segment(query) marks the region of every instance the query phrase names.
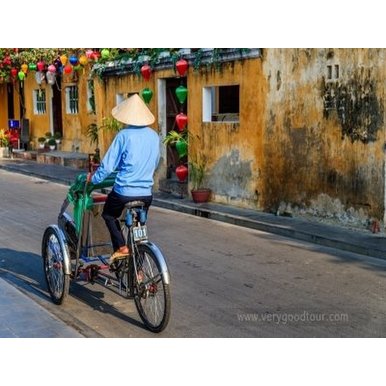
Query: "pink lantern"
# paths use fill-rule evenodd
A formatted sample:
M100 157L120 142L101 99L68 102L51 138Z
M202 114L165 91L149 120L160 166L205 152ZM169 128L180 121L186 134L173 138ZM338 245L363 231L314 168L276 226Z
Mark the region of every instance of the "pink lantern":
M87 58L89 59L93 59L94 52L92 51L94 50L89 49L88 51L87 49L85 53Z
M56 72L56 68L55 65L52 64L48 66L48 70L50 73L54 73Z

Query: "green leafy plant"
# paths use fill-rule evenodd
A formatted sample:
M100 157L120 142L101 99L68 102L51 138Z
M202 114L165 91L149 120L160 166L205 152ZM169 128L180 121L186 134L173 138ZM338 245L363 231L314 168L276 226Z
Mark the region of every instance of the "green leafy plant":
M203 189L203 182L206 175L207 169L207 164L205 156L204 158L194 161L189 161L189 180L191 181L192 185L192 190L198 190Z
M5 131L4 129L0 129L0 147L8 147L9 145L9 139L7 135L6 136Z
M99 129L97 125L98 124L92 123L88 125L87 132L87 136L89 139L91 145L96 144L97 149L99 146Z
M54 134L54 138L55 140L59 140L63 137L62 136L60 132L55 132Z
M115 132L115 133L119 131L123 128L123 124L121 123L113 117L104 117L102 121L102 126L101 124L100 129L102 129Z
M54 138L53 137L48 140L48 145L51 146L56 146L56 142Z
M38 140L39 143L45 143L46 139L45 137L39 137Z

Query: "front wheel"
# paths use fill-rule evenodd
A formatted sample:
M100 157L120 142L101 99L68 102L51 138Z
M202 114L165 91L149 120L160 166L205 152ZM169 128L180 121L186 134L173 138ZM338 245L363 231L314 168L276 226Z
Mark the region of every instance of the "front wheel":
M52 299L55 304L62 304L69 292L70 275L65 273L65 254L69 252L64 249L68 248L61 238L61 234L58 230L51 226L45 230L42 242L42 253L45 277L48 289Z
M164 272L161 269L161 264L158 258L150 247L145 244L140 244L137 251L134 255L134 289L135 291L134 298L137 310L143 322L150 331L155 332L160 332L165 329L169 321L171 305L170 290L169 284L166 280Z

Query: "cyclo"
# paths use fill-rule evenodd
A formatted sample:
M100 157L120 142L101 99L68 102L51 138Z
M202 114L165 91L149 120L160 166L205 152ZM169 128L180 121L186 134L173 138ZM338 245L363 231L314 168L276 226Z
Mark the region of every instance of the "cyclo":
M107 196L101 192L104 188L112 187L117 173L113 173L101 183L96 185L87 182L87 173L79 174L71 186L63 203L58 218L58 224L49 225L45 230L42 241L42 254L45 276L50 296L55 304L62 304L68 295L71 280L77 280L93 282L100 281L111 288L125 298L134 300L139 315L146 327L153 332L161 332L167 326L170 315L170 276L166 260L158 247L148 239L146 220L147 213L141 200L127 203L120 220L123 234L127 244L132 253L125 258L108 265L108 260L110 253L105 254L103 249L111 249L111 243L104 239L100 240L101 236L108 233L103 220L100 215ZM66 210L73 204L73 216Z

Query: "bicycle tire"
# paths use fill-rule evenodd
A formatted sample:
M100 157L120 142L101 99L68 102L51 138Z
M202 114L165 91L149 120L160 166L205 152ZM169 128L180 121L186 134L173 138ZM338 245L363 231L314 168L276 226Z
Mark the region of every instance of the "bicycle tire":
M47 287L53 302L59 305L63 303L69 292L70 279L70 275L65 273L64 255L69 252L62 249L68 247L60 241L60 234L52 227L48 227L45 231L42 241L42 249L43 265Z
M134 283L134 299L137 310L142 321L149 330L155 333L159 333L165 329L169 321L171 309L170 285L166 283L164 275L161 270L161 265L157 257L149 246L144 243L137 246L137 250L133 257L139 273L142 272L142 278L137 277L132 271Z

